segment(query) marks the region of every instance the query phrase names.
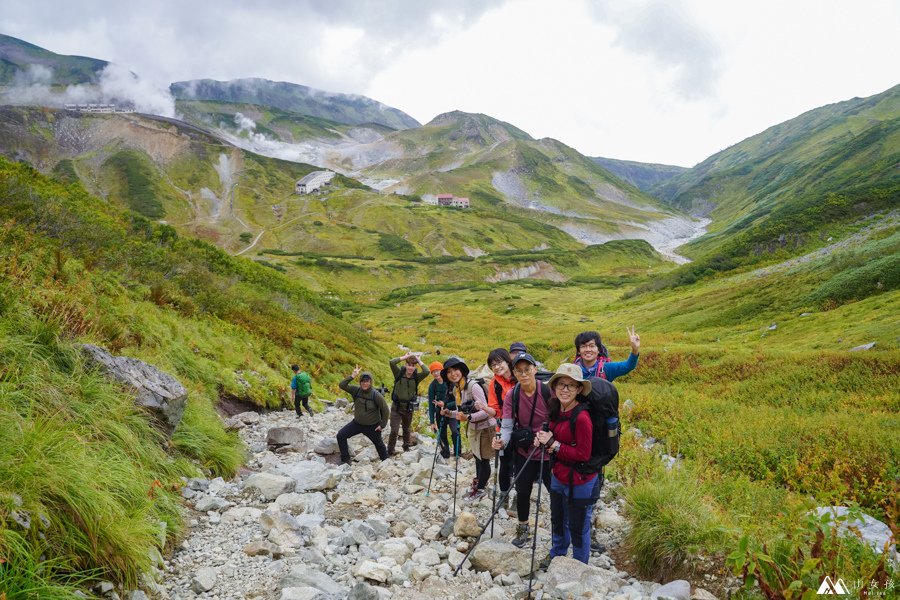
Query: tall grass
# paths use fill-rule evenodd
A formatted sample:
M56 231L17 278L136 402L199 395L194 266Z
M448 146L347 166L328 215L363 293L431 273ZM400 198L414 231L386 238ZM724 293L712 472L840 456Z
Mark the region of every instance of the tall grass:
M149 549L157 546L162 522L171 534L181 530L176 493L180 475L188 473L162 450L163 439L129 398L95 372L85 371L76 349L58 339L54 328L17 306L0 317L0 488L7 494L0 508L0 529L8 530L3 544L21 569L8 567L0 581L0 589L7 586L24 594L36 574L58 572L72 575L62 587L86 578L103 577L134 587L140 574L150 567ZM25 529L12 518L14 509L30 515L30 527ZM31 567L42 562L41 556L51 561L44 570L37 571ZM47 594L56 593L50 583Z

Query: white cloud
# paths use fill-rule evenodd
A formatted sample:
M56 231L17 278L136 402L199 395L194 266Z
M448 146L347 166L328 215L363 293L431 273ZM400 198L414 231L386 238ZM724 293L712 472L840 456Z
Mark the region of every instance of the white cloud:
M417 0L297 0L260 0L251 6L237 0L189 3L164 0L144 4L138 12L131 4L92 0L75 3L54 0L8 3L0 15L0 30L59 53L90 56L114 62L139 74L146 87L139 87L120 74L108 83L136 93L161 111L168 110L164 98L153 94L173 81L200 78L228 79L256 77L293 82L335 92L364 94L408 112L423 123L443 111L458 109L484 113L512 123L537 136L553 136L587 154L689 165L772 125L824 104L877 93L898 83L895 57L900 54L900 4L894 0L864 0L851 4L837 0L715 2L711 0L462 0L434 4Z

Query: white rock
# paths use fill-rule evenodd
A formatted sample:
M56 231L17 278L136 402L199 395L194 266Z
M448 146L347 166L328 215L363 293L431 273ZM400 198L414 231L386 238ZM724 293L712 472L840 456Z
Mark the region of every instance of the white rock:
M435 566L440 564L441 560L436 550L429 547L421 547L413 553L412 560L424 566Z
M303 587L291 587L282 589L281 593L280 600L328 600L328 595L323 592L322 591L312 587L305 586Z
M605 529L621 529L626 523L625 519L616 512L608 509L602 509L604 510L596 511L594 518L594 523L595 527Z
M651 594L651 600L690 600L691 596L691 592L690 583L685 580L675 580L655 589Z
M244 484L244 488L259 491L262 496L267 499L272 500L283 494L294 491L297 484L295 478L264 472L262 473L255 473L248 478Z
M384 583L388 581L391 577L391 569L385 565L369 560L365 560L356 568L356 575L363 578Z
M293 513L309 513L313 514L324 515L326 503L326 496L321 492L316 492L301 494L294 492L278 495L275 501L276 506L282 510Z
M207 592L213 589L216 583L218 573L216 569L209 567L205 567L198 570L195 574L191 582L191 590L197 593Z

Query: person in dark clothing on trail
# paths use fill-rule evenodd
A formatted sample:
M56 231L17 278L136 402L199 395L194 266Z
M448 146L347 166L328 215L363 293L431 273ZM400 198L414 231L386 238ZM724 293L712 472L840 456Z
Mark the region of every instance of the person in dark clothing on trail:
M373 388L373 382L372 375L368 372L360 372L360 367L356 366L352 374L340 382L339 387L350 394L353 400L353 408L354 418L337 433L337 441L340 451L341 463L350 463L350 456L347 439L363 433L374 445L381 461L388 459L388 452L385 446L381 433L388 421L390 413L383 396ZM357 375L360 375L359 386L350 383Z
M429 365L429 369L434 379L429 385L428 392L428 410L430 426L433 432L436 432L441 455L445 459L450 458L450 449L447 437L447 430L451 432L454 454L460 451L459 422L449 417L441 416L440 411L445 407L452 411L456 409L455 400L448 398L448 385L442 376L443 363L435 361Z
M514 387L507 392L503 402L501 438L493 441L493 449L515 453L514 464L516 473L522 472L515 483L518 523L516 529L516 536L511 543L522 548L530 539L529 515L532 489L534 484L542 473L542 484L550 491L550 477L549 456L545 455L545 459L542 471L540 454L536 453L526 462L531 450L534 436L541 428L544 422L548 422L549 412L550 387L536 379L538 369L536 360L528 352L520 355L515 360L513 373L517 379L519 391L517 401L513 402Z
M294 372L290 386L292 391L295 411L299 418L303 416L301 406L307 410L311 416L314 414L309 405L309 397L312 393L311 380L309 374L304 371L300 371L299 365L293 364L290 369Z
M429 373L418 355L412 353L408 353L403 356L393 359L389 362L394 378L394 385L392 393L392 403L390 413L390 431L388 445L388 455L394 455L398 436L401 425L403 430L403 450L407 451L411 445L411 431L414 408L414 402L418 394L418 385ZM398 363L405 360L405 365L402 369Z

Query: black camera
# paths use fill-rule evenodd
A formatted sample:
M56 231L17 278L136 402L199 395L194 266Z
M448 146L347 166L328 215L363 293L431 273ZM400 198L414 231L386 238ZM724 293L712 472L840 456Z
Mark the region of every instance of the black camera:
M475 403L474 399L470 399L461 403L459 407L459 411L466 415L470 415L475 412L476 412L475 407Z

